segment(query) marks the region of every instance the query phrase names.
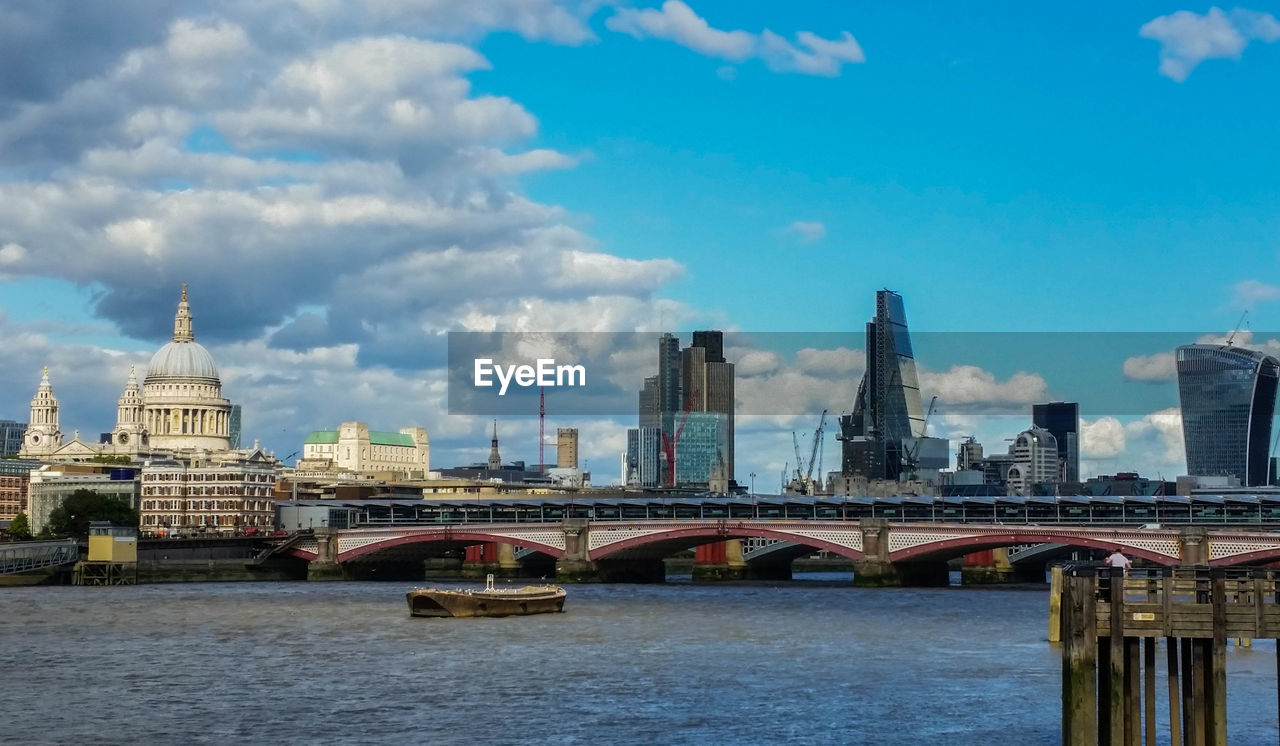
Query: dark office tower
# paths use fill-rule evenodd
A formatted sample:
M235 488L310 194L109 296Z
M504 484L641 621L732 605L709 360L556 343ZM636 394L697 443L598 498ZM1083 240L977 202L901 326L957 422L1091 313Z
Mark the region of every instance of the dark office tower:
M1188 472L1192 476L1236 476L1244 486L1263 486L1267 482L1269 448L1278 382L1280 378L1280 359L1264 353L1225 345L1196 344L1178 347L1176 362Z
M866 348L867 368L860 383L852 414L840 417L842 449L842 470L845 475L869 479L897 479L902 472L905 453L904 441L924 436L925 415L922 408L916 370L901 296L893 291L884 290L876 292L876 316L866 326Z
M706 350L706 362L724 363L723 331L715 330L693 331L692 347L698 347Z
M1079 481L1079 425L1078 402L1051 402L1033 405L1033 426L1050 431L1056 439L1060 471L1059 481L1071 483Z

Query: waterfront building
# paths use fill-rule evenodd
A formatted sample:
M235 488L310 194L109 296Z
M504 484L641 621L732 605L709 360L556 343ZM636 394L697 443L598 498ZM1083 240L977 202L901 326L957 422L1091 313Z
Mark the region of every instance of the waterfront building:
M577 469L579 465L578 447L579 437L578 428L557 428L557 469Z
M335 430L319 430L311 432L304 441L302 458L297 467L306 470L337 470L356 473L397 472L409 477L423 478L429 470L429 441L426 429L421 427L404 427L397 432L373 431L365 422L344 422Z
M0 420L0 456L10 456L18 454L22 448L27 424L9 420Z
M217 533L231 535L248 528L269 529L274 525L275 508L273 494L280 462L262 449L256 447L238 451L223 451L189 458L152 461L141 468L141 530L147 534L194 533Z
M30 472L42 466L40 461L10 458L0 459L0 521L14 519L19 513L27 512L30 476Z
M1195 344L1176 348L1176 364L1188 474L1199 477L1233 476L1245 487L1267 484L1273 418L1280 371L1280 358L1265 353L1227 345Z
M1079 463L1079 404L1075 402L1052 402L1033 405L1033 425L1049 431L1056 439L1060 473L1057 482L1076 482L1080 480Z
M93 491L103 496L123 498L136 510L139 506L139 468L115 465L80 463L76 464L45 464L29 473L28 498L28 518L32 534L38 533L46 527L53 511L75 492L82 489Z
M904 441L925 436L925 414L922 407L917 375L902 297L897 293L886 289L876 292L876 313L865 329L867 367L859 385L852 412L839 418L842 453L842 472L857 480L896 480L903 474L909 446Z
M192 317L185 283L175 317L173 338L156 351L150 360L141 386L132 367L117 407L117 420L107 443L89 443L81 440L77 432L68 442L60 428L60 408L46 367L31 404L31 416L21 451L22 456L47 460L83 460L102 455L127 455L140 458L151 454L184 450L205 451L228 450L230 442L232 404L221 395L221 381L212 357L204 347L195 341Z
M1059 482L1059 467L1057 443L1052 433L1045 429L1033 426L1016 437L1009 451L1011 462L1006 473L1008 494L1028 496L1034 493L1034 486L1038 484Z

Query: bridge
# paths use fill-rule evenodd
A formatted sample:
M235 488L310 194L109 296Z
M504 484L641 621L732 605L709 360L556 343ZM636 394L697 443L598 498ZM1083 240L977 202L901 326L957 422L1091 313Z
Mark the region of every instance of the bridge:
M50 567L73 564L79 559L79 545L75 539L53 541L19 542L0 545L0 575L23 573Z
M843 520L679 519L626 521L567 518L555 523L467 523L315 529L314 534L298 539L283 552L311 563L311 577L344 577L343 570L365 563L396 562L419 563L443 552L481 545L498 549L494 561L515 566L517 550L523 559L541 558L562 582L660 581L666 576L662 559L682 551L733 540L754 540L751 550L737 559L761 570L755 577L787 577L791 559L823 550L853 562L856 582L863 585L939 585L948 582L946 561L985 550L1024 545L1053 545L1064 549L1117 550L1159 566L1229 566L1280 561L1280 533L1248 528L1189 526L1131 526L933 523L891 523L882 519Z

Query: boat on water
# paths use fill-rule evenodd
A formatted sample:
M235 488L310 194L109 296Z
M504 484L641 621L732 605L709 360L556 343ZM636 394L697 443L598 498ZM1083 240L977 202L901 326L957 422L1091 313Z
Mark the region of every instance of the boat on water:
M406 594L411 617L494 617L562 612L567 592L561 587L553 585L524 586L519 588L494 588L493 575L488 575L484 590L423 588L411 590Z

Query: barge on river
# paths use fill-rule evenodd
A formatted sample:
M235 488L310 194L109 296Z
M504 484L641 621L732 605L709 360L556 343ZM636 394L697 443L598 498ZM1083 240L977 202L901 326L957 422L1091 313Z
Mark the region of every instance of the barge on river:
M427 588L410 590L406 595L411 617L494 617L562 612L567 592L562 587L551 585L526 586L511 589L495 588L493 584L493 576L489 574L484 590L442 589Z

